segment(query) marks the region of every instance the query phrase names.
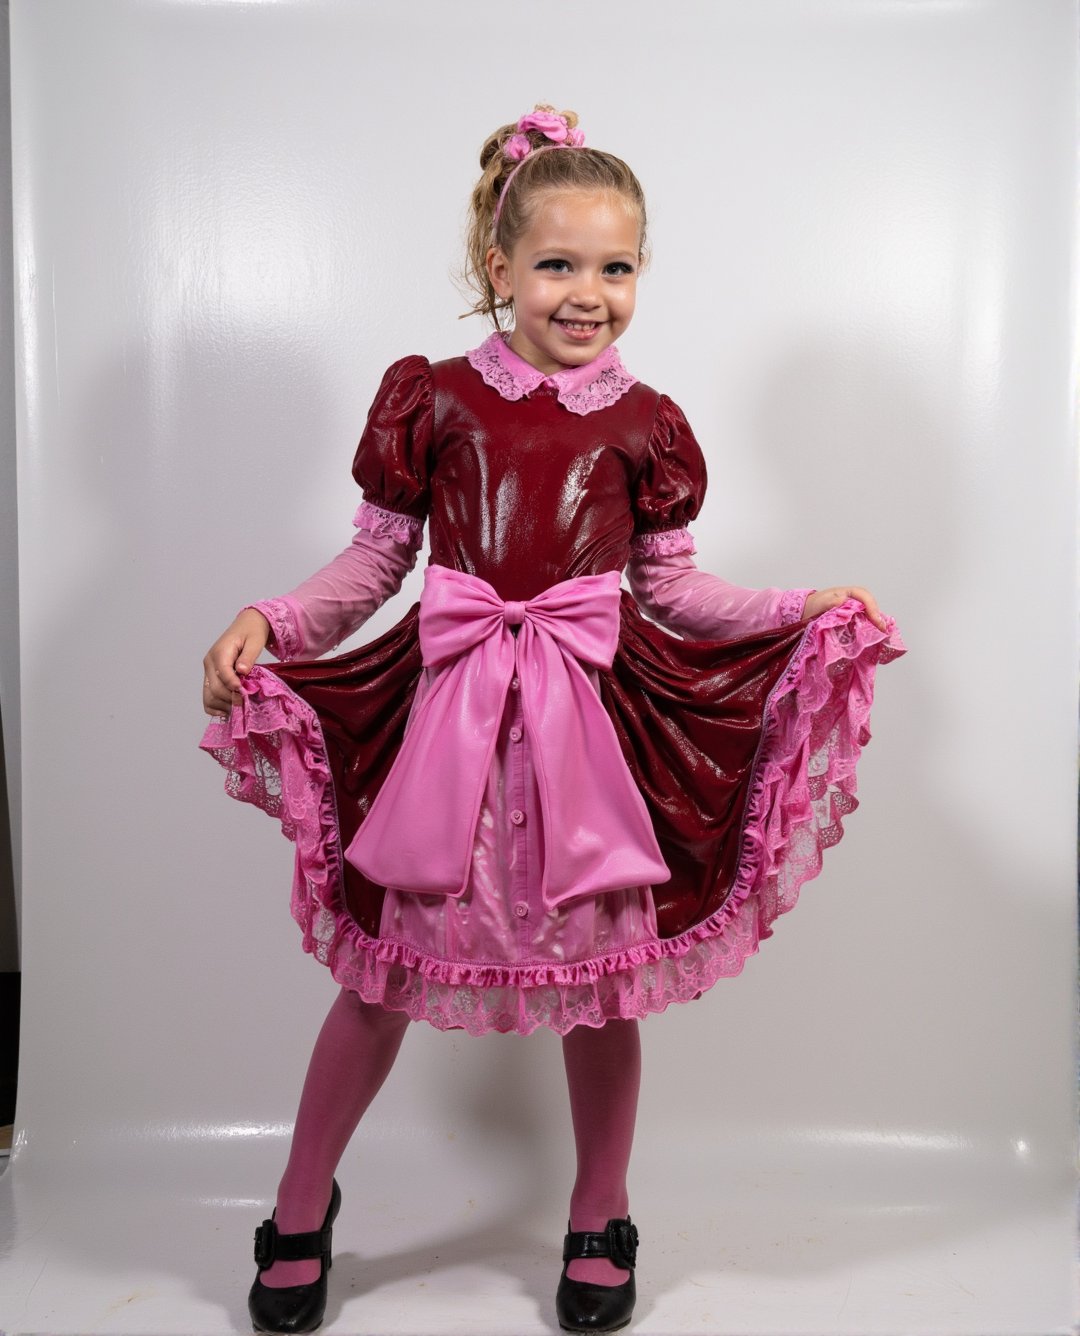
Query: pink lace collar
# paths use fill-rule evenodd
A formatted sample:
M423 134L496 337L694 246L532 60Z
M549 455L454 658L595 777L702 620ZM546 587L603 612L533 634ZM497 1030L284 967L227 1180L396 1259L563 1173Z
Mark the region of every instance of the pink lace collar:
M542 383L556 387L558 401L571 412L582 415L612 405L638 381L624 369L615 345L611 344L589 363L579 367L570 367L548 376L525 361L508 346L506 332L496 330L478 347L466 353L466 358L487 384L508 400L516 400L528 395Z

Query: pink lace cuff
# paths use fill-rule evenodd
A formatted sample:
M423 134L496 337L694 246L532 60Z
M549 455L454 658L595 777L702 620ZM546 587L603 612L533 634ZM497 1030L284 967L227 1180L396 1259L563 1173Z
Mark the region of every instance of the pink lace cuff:
M696 553L696 546L693 538L688 529L684 526L671 529L635 533L630 543L630 556L635 557L644 557L685 553Z
M283 597L254 602L245 606L260 612L270 624L271 634L268 647L279 661L286 662L300 657L304 649L304 643L294 609Z
M423 539L423 521L412 516L386 509L366 500L361 503L356 512L353 521L354 527L366 529L376 537L392 538L413 552L421 546Z
M780 620L781 626L795 623L803 619L806 598L816 590L810 589L792 589L784 592L779 604Z

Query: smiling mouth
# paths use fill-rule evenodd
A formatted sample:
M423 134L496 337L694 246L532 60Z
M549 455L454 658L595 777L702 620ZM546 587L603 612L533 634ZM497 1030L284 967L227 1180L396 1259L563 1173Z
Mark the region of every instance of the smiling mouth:
M567 331L582 335L594 333L600 326L602 322L594 321L573 321L555 318L555 323Z

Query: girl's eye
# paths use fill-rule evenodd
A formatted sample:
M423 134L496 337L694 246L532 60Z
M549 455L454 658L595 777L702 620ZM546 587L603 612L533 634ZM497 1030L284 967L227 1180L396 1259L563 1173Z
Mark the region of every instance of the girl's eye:
M567 273L571 271L571 263L564 259L552 258L539 261L535 267L539 270L546 270L558 273ZM615 276L622 276L634 273L632 264L620 261L607 263L603 269L604 275Z

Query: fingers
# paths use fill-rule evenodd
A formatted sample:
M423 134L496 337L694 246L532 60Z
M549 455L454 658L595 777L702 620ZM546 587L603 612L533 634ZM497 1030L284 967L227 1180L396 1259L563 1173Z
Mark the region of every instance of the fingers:
M888 629L887 621L870 591L860 587L851 587L843 591L846 598L856 599L862 603L869 619L880 629L884 631Z
M263 615L255 610L245 609L209 650L203 660L203 710L214 717L224 717L235 703L239 703L243 677L248 675L265 647L269 637L269 623Z
M850 599L861 602L869 618L876 627L887 632L889 628L888 620L881 611L874 596L865 587L851 587L837 587L816 591L808 597L806 604L806 616L815 616L839 606Z
M219 687L209 676L204 676L202 690L202 706L205 713L213 718L225 718L231 706L231 696L226 703L221 701Z
M242 611L230 629L233 638L228 648L226 682L234 691L239 691L240 683L237 676L247 676L269 641L270 625L264 615L257 610L249 608Z
M245 636L231 627L211 648L204 661L205 676L209 677L212 687L218 685L228 693L239 692L241 683L234 668L243 650Z
M215 718L227 717L232 705L239 697L239 691L233 692L228 688L212 662L209 653L203 661L204 672L202 692L203 711Z
M235 660L235 672L240 676L247 676L265 647L267 636L260 631L252 631L245 635Z

